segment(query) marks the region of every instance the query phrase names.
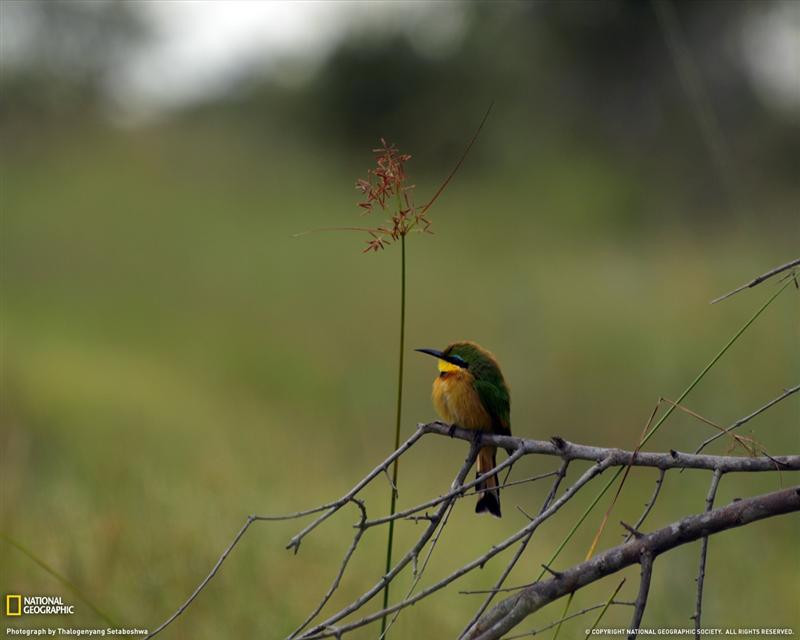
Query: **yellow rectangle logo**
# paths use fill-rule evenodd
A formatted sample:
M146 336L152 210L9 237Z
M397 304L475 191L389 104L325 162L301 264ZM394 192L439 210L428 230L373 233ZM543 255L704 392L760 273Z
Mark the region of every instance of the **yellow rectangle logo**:
M6 616L21 616L22 612L22 595L16 595L6 594Z

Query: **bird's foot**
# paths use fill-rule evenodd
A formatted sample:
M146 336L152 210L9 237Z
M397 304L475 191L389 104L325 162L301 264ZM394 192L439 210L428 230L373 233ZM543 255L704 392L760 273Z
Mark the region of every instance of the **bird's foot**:
M484 432L481 430L475 430L473 433L473 441L476 447L480 448L482 441Z
M451 424L448 430L448 433L449 437L453 438L456 430L457 426L454 422L453 424Z

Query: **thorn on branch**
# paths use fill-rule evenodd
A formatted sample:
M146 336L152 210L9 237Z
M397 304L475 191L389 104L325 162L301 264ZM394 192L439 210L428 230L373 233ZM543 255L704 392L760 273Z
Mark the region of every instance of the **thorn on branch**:
M298 553L301 541L300 537L294 536L289 542L286 546L286 550L293 550L293 554L295 555Z
M543 569L552 575L556 578L561 578L563 575L563 573L558 571L554 570L547 565L543 563L541 565Z
M669 452L670 456L674 459L677 459L679 455L677 451L673 449L670 449Z
M551 437L551 441L556 448L563 451L566 447L566 441L561 437L556 435Z
M388 468L389 467L384 467L383 472L395 495L399 495L397 487L393 481L389 473Z
M534 518L524 510L521 506L517 505L517 507L516 507L528 520L532 521Z
M437 523L440 519L439 515L435 514L431 515L426 512L425 514L421 515L407 515L404 519L417 523L420 521L428 521L432 523Z
M644 534L637 529L621 520L620 522L621 526L625 529L637 539L643 538Z
M486 554L483 560L478 566L478 568L482 570L484 567L489 558L493 555L497 548L496 545L492 545L490 549L489 553Z

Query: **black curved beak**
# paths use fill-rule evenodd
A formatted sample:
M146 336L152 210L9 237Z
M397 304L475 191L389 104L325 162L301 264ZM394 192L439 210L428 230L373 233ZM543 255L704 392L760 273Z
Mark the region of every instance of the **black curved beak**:
M438 350L426 348L419 348L414 350L415 351L433 356L440 359L445 359L443 352Z
M415 349L415 351L427 354L450 363L460 367L464 367L465 366L464 362L460 358L448 356L441 351L433 349L423 348L418 348L420 349Z

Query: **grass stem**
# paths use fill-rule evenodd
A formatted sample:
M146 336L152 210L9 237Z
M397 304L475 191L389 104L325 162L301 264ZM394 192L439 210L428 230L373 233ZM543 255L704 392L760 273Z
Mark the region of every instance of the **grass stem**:
M33 552L6 534L0 531L0 538L26 556L54 578L61 584L71 591L86 604L99 617L111 627L115 627L119 626L110 616L103 611L90 600L76 584L57 571Z
M401 235L401 291L400 314L400 329L398 371L396 417L394 447L395 451L399 446L402 410L405 329L406 283L406 260L405 235ZM392 481L390 507L390 516L395 514L396 506L398 480L398 460L395 459L392 470ZM385 573L390 572L392 565L392 557L394 525L395 521L391 519L388 530L387 547ZM388 607L390 586L387 582L383 594L383 609ZM385 638L387 618L384 616L381 621L381 637Z

